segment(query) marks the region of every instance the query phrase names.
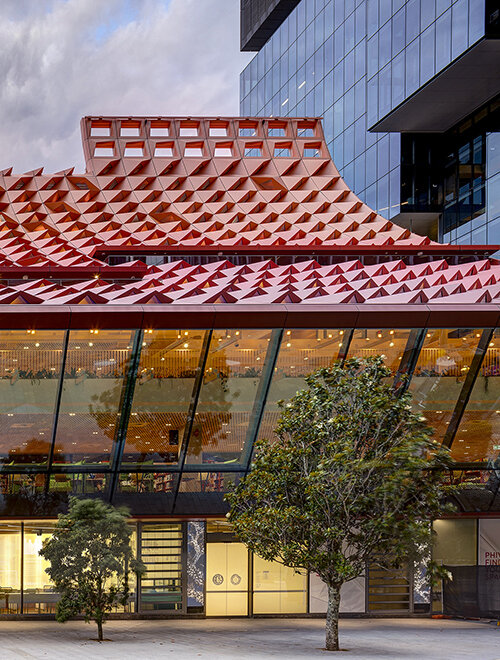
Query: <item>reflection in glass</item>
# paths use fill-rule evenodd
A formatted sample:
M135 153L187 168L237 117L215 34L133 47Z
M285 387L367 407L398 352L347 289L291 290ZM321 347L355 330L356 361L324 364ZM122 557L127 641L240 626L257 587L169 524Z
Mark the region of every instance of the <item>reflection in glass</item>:
M441 441L446 433L451 417L473 358L482 331L475 329L428 329L426 334L411 381L409 385L409 390L412 395L412 404L415 411L421 413L434 430L433 439Z
M153 330L145 332L129 422L122 464L141 466L163 464L176 464L183 444L188 412L193 395L193 389L205 332L204 330Z
M110 475L103 473L97 473L93 472L87 473L57 473L51 472L49 479L49 490L51 494L55 493L88 497L96 496L101 497L105 496L108 490L109 485Z
M240 462L245 446L247 431L259 386L260 379L268 358L268 345L271 339L271 330L215 330L212 336L201 389L189 442L186 463L191 465L213 463L236 464Z
M123 473L119 474L118 493L132 493L136 494L149 493L174 493L177 481L177 474L170 472L161 472L157 473L151 472Z
M54 530L54 523L40 522L33 525L25 525L23 541L24 550L23 555L24 562L23 579L23 614L54 614L59 596L45 571L50 563L38 554L45 540L51 537Z
M461 484L461 489L455 494L453 498L458 505L460 511L494 511L496 512L500 510L500 464L494 468L486 470L477 469L457 470L453 470L450 479L451 484Z
M185 472L182 476L179 489L179 493L226 493L230 484L237 482L239 479L239 473L221 472Z
M20 607L21 601L20 597L21 581L21 525L18 523L2 523L0 526L0 557L3 559L0 563L0 614L17 614L21 611Z
M410 330L406 329L393 329L383 328L381 329L356 329L354 331L347 358L366 358L381 355L384 359L385 366L390 369L394 375L398 370L410 336Z
M119 417L119 406L125 377L131 353L134 332L127 330L77 330L70 333L57 430L54 458L54 465L73 464L109 464L116 427Z
M487 350L452 445L452 455L455 460L467 462L476 461L489 461L493 467L500 467L500 332L497 328Z
M64 337L64 331L2 330L0 334L0 459L3 464L9 466L31 464L46 464L50 449L54 413L61 367Z
M330 366L344 354L347 348L351 330L327 329L316 330L310 329L289 329L284 332L275 367L258 436L260 438L272 438L274 430L279 418L278 400L288 400L305 387L305 377L318 368Z
M9 472L0 474L0 495L4 496L15 495L21 498L30 499L35 499L44 492L46 475L42 473L34 474L17 474Z
M184 472L181 476L174 512L176 514L192 514L193 510L201 514L217 513L219 515L227 510L227 505L224 504L224 496L228 491L230 486L239 482L243 474L235 472L222 472L213 471L209 472Z

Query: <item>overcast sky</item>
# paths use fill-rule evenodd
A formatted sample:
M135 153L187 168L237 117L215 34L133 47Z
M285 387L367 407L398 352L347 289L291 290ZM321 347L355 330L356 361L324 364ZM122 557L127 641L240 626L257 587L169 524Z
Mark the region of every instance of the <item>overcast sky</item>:
M239 0L0 0L0 170L12 166L17 174L43 166L47 174L76 165L76 171L84 171L78 120L85 115L238 115L239 73L252 56L239 52Z

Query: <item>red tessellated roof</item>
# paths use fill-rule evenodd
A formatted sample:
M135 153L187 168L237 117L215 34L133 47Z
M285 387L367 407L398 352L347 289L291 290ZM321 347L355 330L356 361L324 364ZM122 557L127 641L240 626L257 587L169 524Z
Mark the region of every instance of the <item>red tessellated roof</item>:
M95 256L163 251L182 254L225 250L275 253L280 248L297 252L346 251L372 249L424 249L439 245L396 225L369 208L344 183L330 157L319 120L213 119L84 118L81 125L87 173L76 175L72 169L45 175L42 168L16 176L10 169L0 171L0 267L93 269L102 264Z
M362 303L373 305L441 304L472 305L483 303L498 303L500 299L500 261L488 259L457 265L450 265L444 260L409 266L402 259L376 265L364 265L358 260L322 267L314 259L281 267L271 260L236 267L227 260L193 266L181 260L166 265L149 267L141 281L119 284L101 279L93 279L74 284L60 285L46 279L41 279L25 282L17 286L0 286L0 304L74 305L79 304L145 305L168 304L193 305L235 303L264 305L281 303L324 304L328 305Z
M87 172L76 175L72 169L45 175L41 169L15 176L10 170L0 171L0 304L70 305L81 304L113 305L254 303L265 304L294 303L358 304L479 303L495 302L500 294L500 261L480 258L496 248L444 246L397 226L368 207L345 185L329 155L319 119L86 117L81 124ZM194 266L180 258L165 265L149 266L133 258L149 253L168 255L220 255L220 261ZM275 255L288 250L306 260L284 267L271 259L240 266L224 259L225 254ZM457 266L435 255L469 254L475 259ZM366 253L383 254L386 262L370 266L357 259ZM317 254L340 255L340 262L326 267L312 258ZM409 265L397 255L433 255L424 263ZM125 254L130 261L114 266L103 263L104 257Z

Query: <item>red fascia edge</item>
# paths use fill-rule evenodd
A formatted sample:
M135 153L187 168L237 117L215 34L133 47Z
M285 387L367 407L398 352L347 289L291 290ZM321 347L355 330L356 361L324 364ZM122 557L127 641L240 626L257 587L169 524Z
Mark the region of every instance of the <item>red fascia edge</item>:
M493 304L475 305L449 305L443 304L383 305L353 304L339 305L285 304L263 305L223 304L215 305L66 305L0 305L0 329L136 329L140 328L151 329L257 328L262 329L285 328L401 328L476 328L497 327L500 323L500 305Z
M158 246L134 246L118 248L95 247L89 256L93 258L101 258L111 255L155 254L174 255L178 253L182 255L215 254L220 256L229 255L239 255L264 254L268 255L291 254L304 254L312 257L317 254L326 255L357 255L372 254L381 256L392 255L414 255L418 256L429 255L479 254L490 255L500 250L500 245L458 245L393 246L360 245L352 246L295 246L291 245L275 246L261 246L257 244L249 246L237 245L233 247L216 245L206 246L170 246L166 247Z
M25 266L13 265L0 267L0 279L13 278L20 279L26 274L30 279L37 278L50 278L75 279L90 278L98 274L100 278L108 276L112 279L123 277L125 279L130 279L134 277L142 277L148 269L147 265L140 261L134 265L113 266L103 263L97 263L85 266L71 266L67 267L50 264L39 266Z

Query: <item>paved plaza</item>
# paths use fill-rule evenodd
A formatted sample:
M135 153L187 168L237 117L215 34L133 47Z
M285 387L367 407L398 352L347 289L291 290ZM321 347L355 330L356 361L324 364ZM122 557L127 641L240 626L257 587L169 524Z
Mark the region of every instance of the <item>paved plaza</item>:
M61 624L50 621L0 621L0 644L2 659L35 659L45 658L70 660L84 658L116 660L166 658L236 658L287 658L332 657L321 649L324 642L324 620L287 619L175 620L152 620L111 621L105 626L105 636L111 640L100 644L92 640L95 635L95 626L79 621ZM349 619L341 621L341 646L348 651L339 655L349 660L365 660L369 658L407 660L453 660L463 658L479 660L500 660L500 627L487 623L421 619Z

